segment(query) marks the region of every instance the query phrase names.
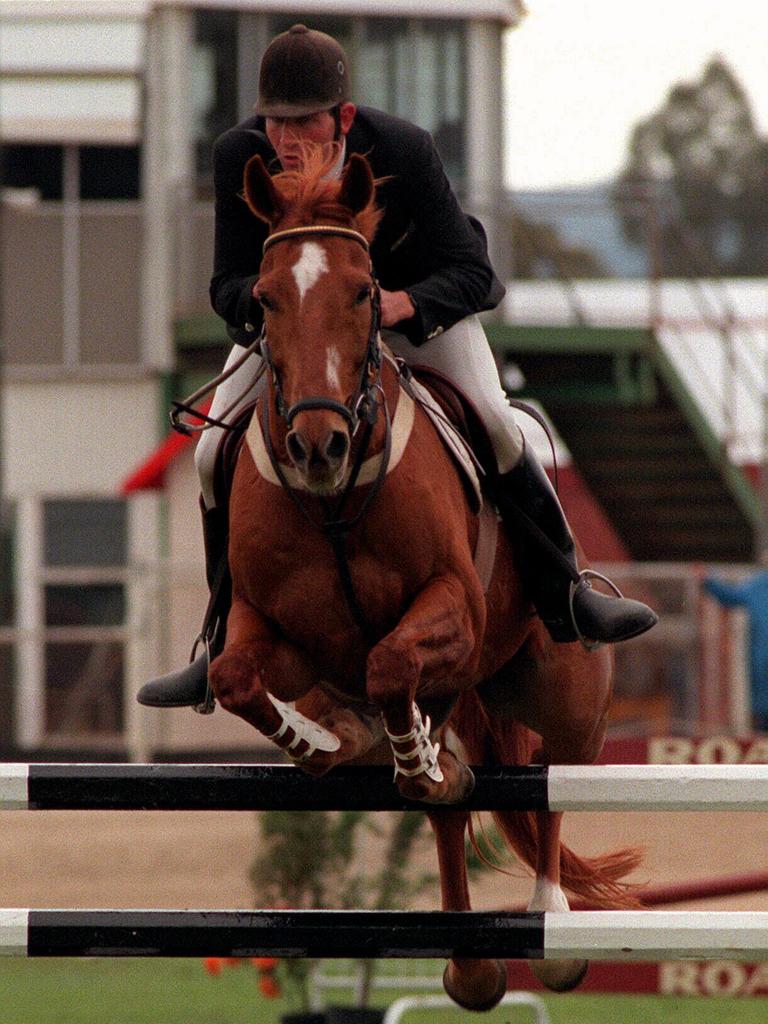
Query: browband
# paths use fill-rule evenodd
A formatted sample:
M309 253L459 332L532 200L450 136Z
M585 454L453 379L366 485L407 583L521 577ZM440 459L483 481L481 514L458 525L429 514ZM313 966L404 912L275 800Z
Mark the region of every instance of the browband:
M311 234L345 237L358 242L368 253L369 244L366 238L360 233L353 229L338 225L310 225L291 228L276 232L268 236L263 245L263 254L272 245L295 236Z

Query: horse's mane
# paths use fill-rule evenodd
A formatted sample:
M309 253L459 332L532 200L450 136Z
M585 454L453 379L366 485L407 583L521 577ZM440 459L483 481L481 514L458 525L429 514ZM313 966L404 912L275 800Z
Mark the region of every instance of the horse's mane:
M288 203L290 211L281 226L287 226L288 220L297 224L309 224L317 222L351 225L370 241L373 237L383 214L377 207L374 199L364 208L354 215L340 200L341 182L339 178L327 178L339 159L342 146L337 142L324 145L303 144L301 148L302 166L300 170L281 171L273 177L273 181L280 194ZM377 184L386 179L376 179Z

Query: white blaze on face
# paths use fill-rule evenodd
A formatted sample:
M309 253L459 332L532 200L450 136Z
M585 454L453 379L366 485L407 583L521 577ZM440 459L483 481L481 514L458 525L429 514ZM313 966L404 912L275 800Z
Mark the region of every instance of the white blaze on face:
M339 367L340 369L341 359L339 351L335 347L331 347L327 353L326 373L328 385L332 389L338 390L340 386Z
M323 248L316 242L309 241L303 243L298 261L294 265L292 270L299 293L301 305L307 293L329 269L326 254Z

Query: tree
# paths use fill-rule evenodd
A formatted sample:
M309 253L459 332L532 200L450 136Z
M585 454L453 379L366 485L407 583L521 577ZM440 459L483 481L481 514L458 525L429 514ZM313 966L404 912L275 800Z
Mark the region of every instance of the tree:
M284 906L294 909L390 909L404 903L434 881L433 877L409 870L409 864L426 818L420 814L405 811L393 816L386 837L382 837L368 812L270 811L259 814L260 840L250 874L256 900L259 905ZM289 959L282 964L293 997L304 1010L310 1010L310 985L315 963L309 960ZM358 961L358 980L355 998L357 1006L367 1006L376 961L366 959ZM375 835L382 846L382 864L375 870L359 856L361 841L366 833Z
M768 275L768 140L757 131L748 96L736 76L720 57L710 60L698 81L673 85L660 109L638 124L631 134L626 162L614 189L614 200L619 208L625 233L629 241L648 243L650 222L637 199L649 200L655 226L659 271L667 276Z
M597 254L585 247L567 244L562 238L556 226L541 220L531 220L514 207L506 215L506 235L510 239L514 265L513 276L520 280L551 278L567 280L608 276Z

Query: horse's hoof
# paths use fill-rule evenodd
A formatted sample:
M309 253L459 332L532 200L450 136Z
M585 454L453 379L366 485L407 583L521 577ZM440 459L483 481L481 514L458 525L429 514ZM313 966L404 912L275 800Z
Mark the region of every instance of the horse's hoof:
M442 781L431 780L425 772L411 777L398 775L398 789L405 799L438 805L460 803L468 799L475 786L475 778L470 768L457 759L451 752L441 750L438 756L438 763L443 775Z
M497 1006L507 991L507 972L504 963L499 960L463 960L458 962L452 960L447 964L443 976L444 990L457 1005L467 1010L481 1012L490 1010Z
M584 978L588 969L588 961L584 960L568 959L570 960L531 961L529 965L533 974L549 990L557 992L569 992L578 986Z
M458 796L455 802L462 802L468 799L474 790L476 783L474 774L470 768L461 762L457 762L459 769L459 777Z

